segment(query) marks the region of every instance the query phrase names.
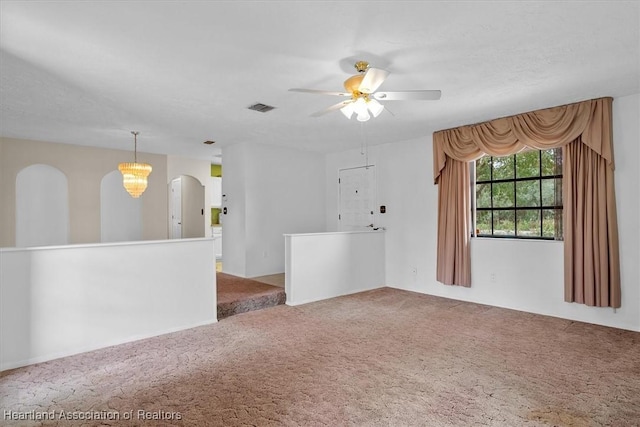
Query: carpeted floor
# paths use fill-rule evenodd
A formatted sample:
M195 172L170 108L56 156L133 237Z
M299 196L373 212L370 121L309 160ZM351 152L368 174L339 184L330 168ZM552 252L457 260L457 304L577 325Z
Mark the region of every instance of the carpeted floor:
M216 275L217 289L217 319L220 320L236 314L257 310L286 303L286 295L283 288L269 285L265 283L218 272Z
M637 426L640 419L640 333L631 332L385 288L376 290L295 307L284 305L237 315L214 324L5 372L0 375L0 399L3 411L55 411L56 420L41 425L331 426ZM60 411L109 411L121 421L59 422ZM4 425L40 425L26 421L8 421L5 416ZM155 417L163 421L144 420Z

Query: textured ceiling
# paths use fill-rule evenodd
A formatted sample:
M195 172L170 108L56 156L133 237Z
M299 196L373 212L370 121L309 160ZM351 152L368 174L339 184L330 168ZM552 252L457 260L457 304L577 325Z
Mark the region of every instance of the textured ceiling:
M238 1L230 2L150 1L1 1L0 6L0 131L2 136L123 149L132 149L131 129L140 131L138 150L214 160L221 147L242 142L263 143L323 152L339 151L360 146L364 140L371 145L425 137L436 130L602 96L616 97L640 92L640 10L638 1L533 2L517 1L430 2L316 1ZM388 111L364 124L346 118L337 111L321 117L309 116L341 100L337 97L289 92L294 87L342 91L342 82L354 72L353 63L361 59L392 72L379 90L440 89L443 97L438 101L385 102ZM259 101L277 108L263 114L246 108ZM203 145L204 140L215 140L215 145Z

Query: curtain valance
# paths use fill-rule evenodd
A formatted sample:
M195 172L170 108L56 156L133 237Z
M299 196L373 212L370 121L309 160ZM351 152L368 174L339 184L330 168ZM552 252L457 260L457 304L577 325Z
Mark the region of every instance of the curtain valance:
M448 158L466 162L474 161L486 154L494 156L504 156L516 153L528 147L541 150L564 146L582 135L582 142L604 158L612 170L614 168L611 129L611 115L612 97L605 97L511 116L473 125L463 126L434 133L434 181L437 182Z
M528 148L541 150L563 147L563 200L565 301L582 303L593 306L621 307L618 235L615 195L612 126L612 98L606 97L517 115L468 126L464 126L434 133L434 180L438 187L438 226L436 279L442 283L452 285L471 286L470 241L471 237L470 180L468 163L486 154L499 157L514 154Z

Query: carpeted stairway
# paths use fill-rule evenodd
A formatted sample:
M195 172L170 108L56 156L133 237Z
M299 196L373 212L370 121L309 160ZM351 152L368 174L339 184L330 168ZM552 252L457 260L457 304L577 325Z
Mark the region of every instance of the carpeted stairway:
M218 272L216 275L217 283L217 318L220 320L236 314L257 310L286 303L286 296L283 288L266 284L253 280Z

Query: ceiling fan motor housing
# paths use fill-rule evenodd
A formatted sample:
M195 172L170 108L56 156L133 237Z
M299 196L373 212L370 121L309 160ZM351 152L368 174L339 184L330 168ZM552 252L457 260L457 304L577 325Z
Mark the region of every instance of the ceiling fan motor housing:
M360 74L349 77L347 80L344 81L344 86L346 90L350 93L352 93L356 98L356 94L360 93L358 89L359 89L361 83L364 77L364 74Z
M354 66L359 73L363 73L366 72L369 67L369 63L366 61L359 61L355 63Z
M359 61L354 64L354 66L358 72L358 74L351 77L344 81L344 86L346 90L352 94L354 99L361 95L359 88L363 79L365 74L369 67L369 63L366 61Z

